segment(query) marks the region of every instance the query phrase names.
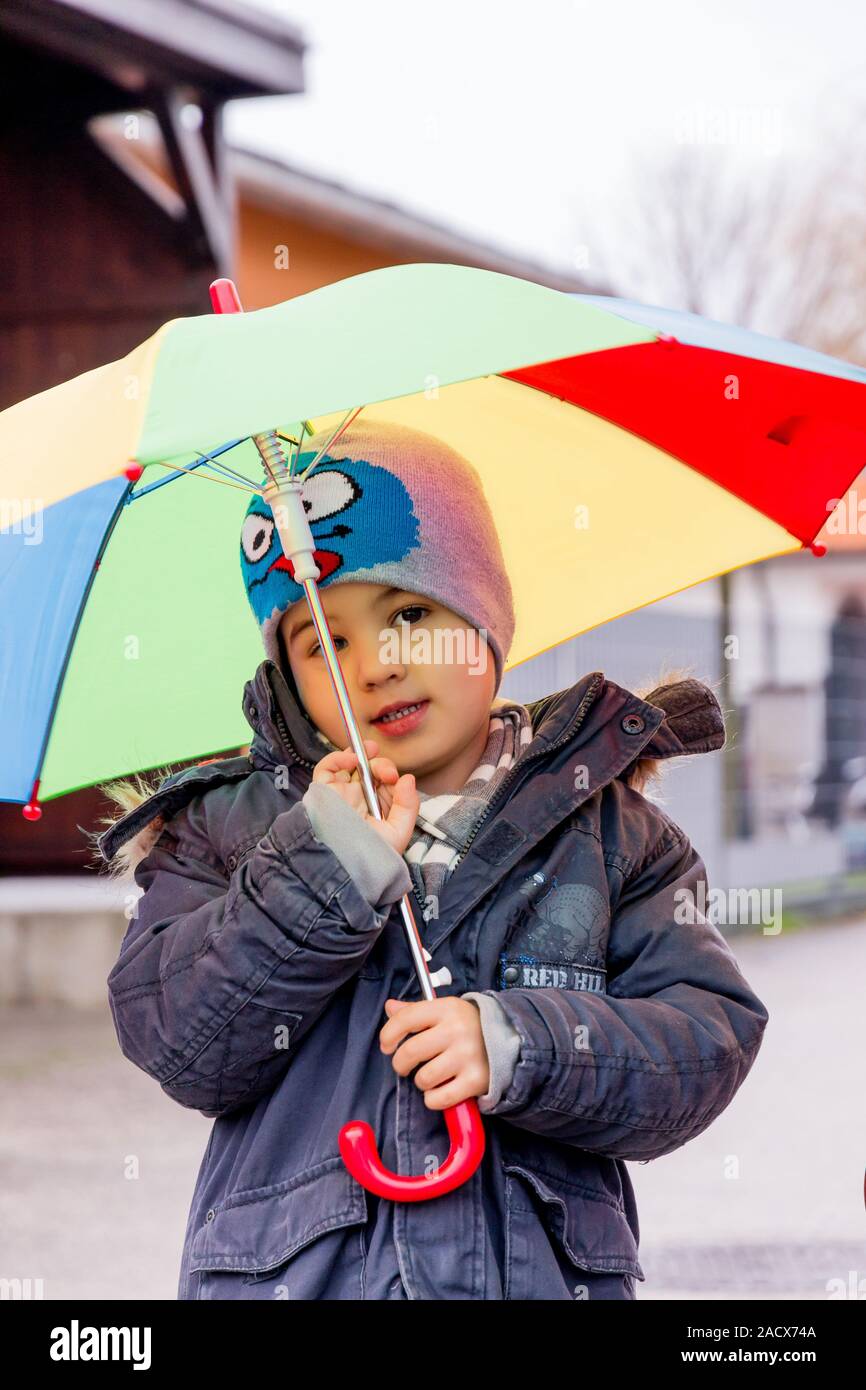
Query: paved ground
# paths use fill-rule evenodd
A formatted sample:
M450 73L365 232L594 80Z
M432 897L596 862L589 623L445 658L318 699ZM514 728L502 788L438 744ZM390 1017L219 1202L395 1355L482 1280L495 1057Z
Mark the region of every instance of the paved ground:
M837 1297L863 1283L858 1296L866 1299L866 1227L863 1196L866 1155L866 1045L863 1033L866 920L771 936L757 933L733 944L742 970L771 1016L754 1067L728 1109L704 1134L674 1153L645 1165L629 1164L641 1220L641 1259L647 1278L639 1287L639 1297Z
M751 1074L728 1110L704 1135L665 1159L630 1167L641 1216L641 1259L648 1279L637 1286L639 1298L820 1298L866 1295L863 1182L866 1145L864 1041L862 1031L866 920L774 937L759 934L735 944L742 970L771 1012L764 1044ZM0 1016L0 1099L5 1120L0 1137L0 1278L41 1279L44 1298L174 1299L185 1220L211 1121L168 1100L156 1084L125 1059L117 1047L110 1016L7 1009Z

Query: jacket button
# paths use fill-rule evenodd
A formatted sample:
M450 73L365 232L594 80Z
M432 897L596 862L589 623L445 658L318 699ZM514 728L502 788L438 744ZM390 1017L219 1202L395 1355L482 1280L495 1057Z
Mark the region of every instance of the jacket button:
M503 975L504 979L507 983L512 983L518 980L519 976L519 969L515 966L509 966L505 968Z
M630 714L623 717L621 721L621 726L626 733L631 734L639 734L645 727L645 721L643 717L637 714Z
M258 717L258 710L256 704L251 704L249 707L249 717L255 721Z
M206 1215L206 1219L208 1222L214 1219L215 1215L215 1209L210 1209Z
M233 853L228 858L226 862L228 870L233 871L237 867L238 859L237 855Z

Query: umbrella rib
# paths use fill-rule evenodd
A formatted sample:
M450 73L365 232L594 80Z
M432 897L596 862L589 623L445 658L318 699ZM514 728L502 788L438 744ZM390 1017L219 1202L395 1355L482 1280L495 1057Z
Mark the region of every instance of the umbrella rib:
M249 493L261 495L261 490L251 484L244 486L216 477L209 477L201 475L197 470L186 468L160 460L152 461L160 466L169 467L177 471L187 473L196 478L203 481L211 481Z
M194 468L188 468L162 460L153 460L159 466L170 468L175 472L188 474L201 480L215 482L259 496L264 496L263 488L256 486L242 474L222 463L217 464L214 458L199 450L200 463ZM297 451L290 463L290 476L296 476L302 479L313 469L323 455L357 417L364 407L362 405L348 411L342 422L319 450L309 465L299 475L293 472L300 455L306 424L303 420L297 446ZM209 462L214 471L220 470L241 481L232 483L228 478L204 475L199 472L201 465ZM274 431L278 437L292 443L291 437ZM268 467L268 472L274 481L273 475Z
M297 439L283 431L278 430L274 431L278 439L296 446L296 452L289 462L289 477L295 476L295 469L300 456L301 448L305 434L310 434L314 432L310 421L303 418L300 422L300 432Z
M304 479L327 450L342 434L348 426L357 416L364 407L361 405L352 412L351 407L343 422L320 449L312 461L299 476Z
M236 479L241 483L250 486L254 486L248 478L243 474L221 461L217 463L216 456L201 450L196 450L201 463L209 462L214 468L222 470L228 475ZM237 443L244 442L246 440L241 440Z
M287 442L296 443L296 453L290 458L289 469L289 476L294 477L299 459L303 440L306 432L306 422L302 421L298 439L295 441L289 436L278 433L279 437Z
M209 462L215 470L220 470L243 485L243 490L256 491L255 486L246 476L223 463L216 463L217 456L234 448L247 440L245 436L219 448L212 455L200 450L195 451L199 457L199 461L191 470L165 460L153 460L153 462L172 469L172 474L149 484L130 496L129 501L136 500L153 490L171 481L182 472L196 472L202 464ZM218 477L211 481L222 481Z

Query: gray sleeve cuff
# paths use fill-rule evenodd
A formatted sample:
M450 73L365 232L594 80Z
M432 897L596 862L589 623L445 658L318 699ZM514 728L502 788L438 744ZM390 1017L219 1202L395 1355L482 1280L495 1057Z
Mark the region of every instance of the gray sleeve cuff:
M520 1036L493 995L488 993L468 992L460 997L471 1000L479 1008L484 1043L488 1058L490 1075L488 1091L476 1101L481 1112L487 1112L494 1108L510 1085L518 1059L520 1047Z
M316 838L327 845L338 857L363 895L374 909L397 901L413 887L410 873L404 858L368 824L332 789L325 783L311 783L302 798Z

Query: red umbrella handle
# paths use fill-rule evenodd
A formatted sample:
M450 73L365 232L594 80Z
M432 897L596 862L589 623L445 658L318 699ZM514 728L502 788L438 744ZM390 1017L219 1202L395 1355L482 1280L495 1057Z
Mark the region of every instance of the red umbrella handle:
M386 1198L403 1201L427 1200L451 1191L469 1179L480 1164L485 1148L484 1128L475 1099L468 1099L443 1111L451 1142L450 1150L443 1164L431 1175L408 1176L391 1172L381 1162L372 1128L364 1121L352 1121L342 1127L339 1137L339 1146L344 1163L353 1177L368 1190Z

